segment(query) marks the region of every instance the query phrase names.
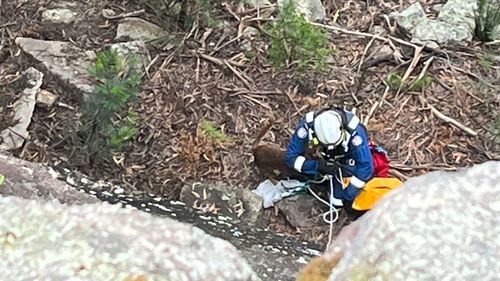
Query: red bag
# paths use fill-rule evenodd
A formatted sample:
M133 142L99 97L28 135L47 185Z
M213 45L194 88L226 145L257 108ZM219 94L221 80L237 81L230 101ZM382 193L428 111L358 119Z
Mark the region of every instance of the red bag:
M387 153L385 149L381 147L370 141L369 146L371 151L374 167L374 177L388 177L389 175L388 171L389 169L389 163L390 161L387 155Z

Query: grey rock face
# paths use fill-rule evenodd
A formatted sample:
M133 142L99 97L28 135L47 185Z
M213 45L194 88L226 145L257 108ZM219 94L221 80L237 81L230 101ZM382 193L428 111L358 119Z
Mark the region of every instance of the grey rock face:
M438 16L437 20L448 23L454 25L458 25L468 29L472 34L475 29L475 12L477 8L477 1L473 0L449 0L444 5L441 10Z
M424 20L413 29L412 30L413 37L412 42L417 43L429 41L435 42L441 45L444 45L452 43L458 44L462 44L465 42L470 42L472 39L472 33L467 26L461 25L438 21L428 20Z
M44 66L48 72L60 79L61 81L70 85L86 93L91 93L93 89L92 83L87 73L91 63L90 59L85 51L75 47L70 42L54 41L48 41L18 37L15 41L18 46L26 53L30 55Z
M15 123L13 126L6 129L0 133L0 150L7 150L16 149L22 146L22 145L29 134L27 130L31 120L36 102L36 96L39 91L43 81L43 73L34 68L31 67L24 73L27 79L27 83L26 87L21 94L20 97L13 106Z
M154 217L148 214L103 203L67 207L55 202L44 203L10 197L0 199L0 228L5 239L4 249L0 253L0 275L7 280L128 280L141 276L146 280L260 280L234 247L230 243L210 236L197 228L165 218Z
M70 23L74 21L77 14L71 10L66 8L59 8L55 9L51 9L45 10L42 14L42 21L45 22L49 22L55 24L62 23L66 23L66 24Z
M0 173L5 176L5 181L0 187L0 195L5 196L15 196L27 199L52 200L57 200L61 203L68 204L83 204L99 202L99 200L92 196L78 191L71 186L57 179L57 174L48 168L43 166L15 158L7 155L0 152Z
M117 29L116 40L125 39L130 39L135 40L148 41L156 39L163 36L168 35L160 27L154 24L139 18L126 18L118 25Z
M341 256L328 281L347 280L497 280L500 273L498 265L500 257L500 163L492 161L454 172L435 172L408 180L402 187L392 192L378 203L376 207L355 222L343 229L324 256L329 259Z
M294 0L296 5L296 9L299 13L304 14L306 19L310 21L320 21L324 20L326 16L326 12L321 0ZM281 9L289 0L278 0L278 7Z

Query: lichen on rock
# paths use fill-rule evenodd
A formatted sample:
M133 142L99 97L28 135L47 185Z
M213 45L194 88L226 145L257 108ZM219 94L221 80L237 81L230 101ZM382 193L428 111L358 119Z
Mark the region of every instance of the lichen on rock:
M3 249L0 253L0 276L5 280L68 280L74 278L81 280L124 280L133 276L144 276L149 280L239 280L243 281L260 280L234 247L224 240L212 237L195 227L166 218L153 217L149 214L104 203L66 206L54 201L42 202L11 197L0 197L0 237L3 237Z
M353 223L345 227L331 245L323 257L313 263L305 272L318 275L318 265L330 265L330 270L337 262L328 281L349 280L497 280L499 275L498 264L500 257L500 220L498 215L500 211L500 162L491 161L466 169L462 169L456 172L435 172L408 180L403 186L380 201L377 206Z

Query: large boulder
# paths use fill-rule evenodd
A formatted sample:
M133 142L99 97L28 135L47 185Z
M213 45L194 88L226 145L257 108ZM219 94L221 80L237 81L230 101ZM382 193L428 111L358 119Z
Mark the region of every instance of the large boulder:
M492 161L454 172L435 172L408 180L403 187L392 192L378 203L374 208L359 219L345 228L333 242L323 257L315 260L304 270L300 280L327 280L331 281L344 280L497 280L499 275L498 261L500 260L500 176L500 162Z
M0 228L3 238L3 249L0 253L0 275L6 280L133 280L237 280L245 281L260 280L234 247L224 240L212 237L195 227L166 218L154 217L148 214L103 203L80 205L67 207L55 202L41 202L9 197L0 199L0 211L2 215L0 222Z
M468 29L472 33L474 32L476 25L475 17L477 6L477 1L465 0L448 0L441 9L437 19L439 21L445 22L454 25L459 25L464 27Z
M433 47L439 47L435 45L445 46L453 44L464 45L472 40L475 27L475 13L477 6L476 1L462 0L449 0L440 10L439 15L436 20L428 19L422 7L418 2L411 5L402 12L394 12L390 14L402 28L411 34L413 43L427 44Z
M220 238L232 244L262 280L293 281L301 267L309 261L311 257L319 254L319 246L257 227L248 220L239 220L234 216L225 216L221 213L215 214L203 212L201 208L194 209L179 201L173 201L150 194L127 193L122 187L102 181L95 181L78 172L64 169L55 170L41 165L20 160L10 156L0 154L0 176L5 179L0 185L0 195L28 198L39 202L31 203L27 201L5 202L6 208L20 209L16 212L3 212L4 216L9 216L9 220L0 219L0 235L5 234L5 240L11 245L19 237L15 231L4 232L3 223L15 224L19 222L36 221L38 229L43 229L40 235L57 239L67 239L70 249L76 242L64 234L58 234L60 224L50 222L57 212L61 214L63 222L67 222L68 231L73 231L86 251L89 241L79 236L89 234L85 230L79 233L80 227L94 232L90 238L93 242L100 241L104 248L108 247L106 232L111 232L111 237L125 235L118 243L130 240L129 232L136 237L142 237L144 232L149 233L137 244L152 243L183 238L186 229L196 233L201 233L200 229L211 236ZM219 265L214 259L218 252L213 255L207 254L206 250L212 248L194 243L171 248L180 252L179 258L189 252L191 246L200 247L199 251L207 255L206 266L203 260L192 265L202 269ZM55 203L56 200L67 205L99 203L98 199L114 204L119 204L128 210L124 214L107 204L85 208L72 208L70 217L66 218L67 210ZM37 236L33 237L41 246L34 246L34 250L46 247L47 253L52 254L55 250L49 247L59 247L61 242L45 241ZM0 276L7 278L14 274L0 262ZM92 226L96 220L109 225L110 230L104 229L100 223L98 229ZM168 280L219 280L208 277L192 279L173 278ZM117 256L129 258L129 252L125 249ZM178 271L193 269L179 263ZM131 226L130 221L141 221L140 227ZM91 280L117 280L113 279L87 277ZM172 229L178 229L178 225L182 225L182 230L173 234ZM152 259L162 253L154 253L146 257ZM86 263L74 265L78 268L82 265L89 270ZM32 256L26 252L24 259L28 259ZM100 258L100 248L94 252ZM42 280L60 280L48 277ZM147 263L143 260L134 262L142 264ZM262 202L255 204L260 210ZM168 263L171 256L164 256ZM41 213L36 213L33 209L39 209ZM188 223L194 227L188 227L183 223ZM200 241L211 241L208 237ZM228 253L232 255L232 249L228 248ZM38 253L32 257L37 261ZM80 276L82 280L89 280L84 276ZM192 241L189 235L185 241ZM142 253L136 258L143 259ZM46 205L42 201L51 201ZM229 262L225 258L220 262ZM123 272L132 274L136 273L128 271ZM139 248L133 247L131 252ZM13 270L21 270L17 266ZM5 258L0 253L0 259ZM88 274L83 270L82 275ZM75 217L82 218L75 221ZM57 260L56 265L61 266Z

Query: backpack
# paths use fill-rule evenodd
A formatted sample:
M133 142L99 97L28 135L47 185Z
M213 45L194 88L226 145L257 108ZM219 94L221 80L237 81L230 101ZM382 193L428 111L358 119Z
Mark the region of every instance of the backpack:
M385 178L389 176L389 165L390 161L388 157L387 152L384 148L375 144L374 142L370 141L369 144L370 149L372 156L374 168L374 177L379 177Z

